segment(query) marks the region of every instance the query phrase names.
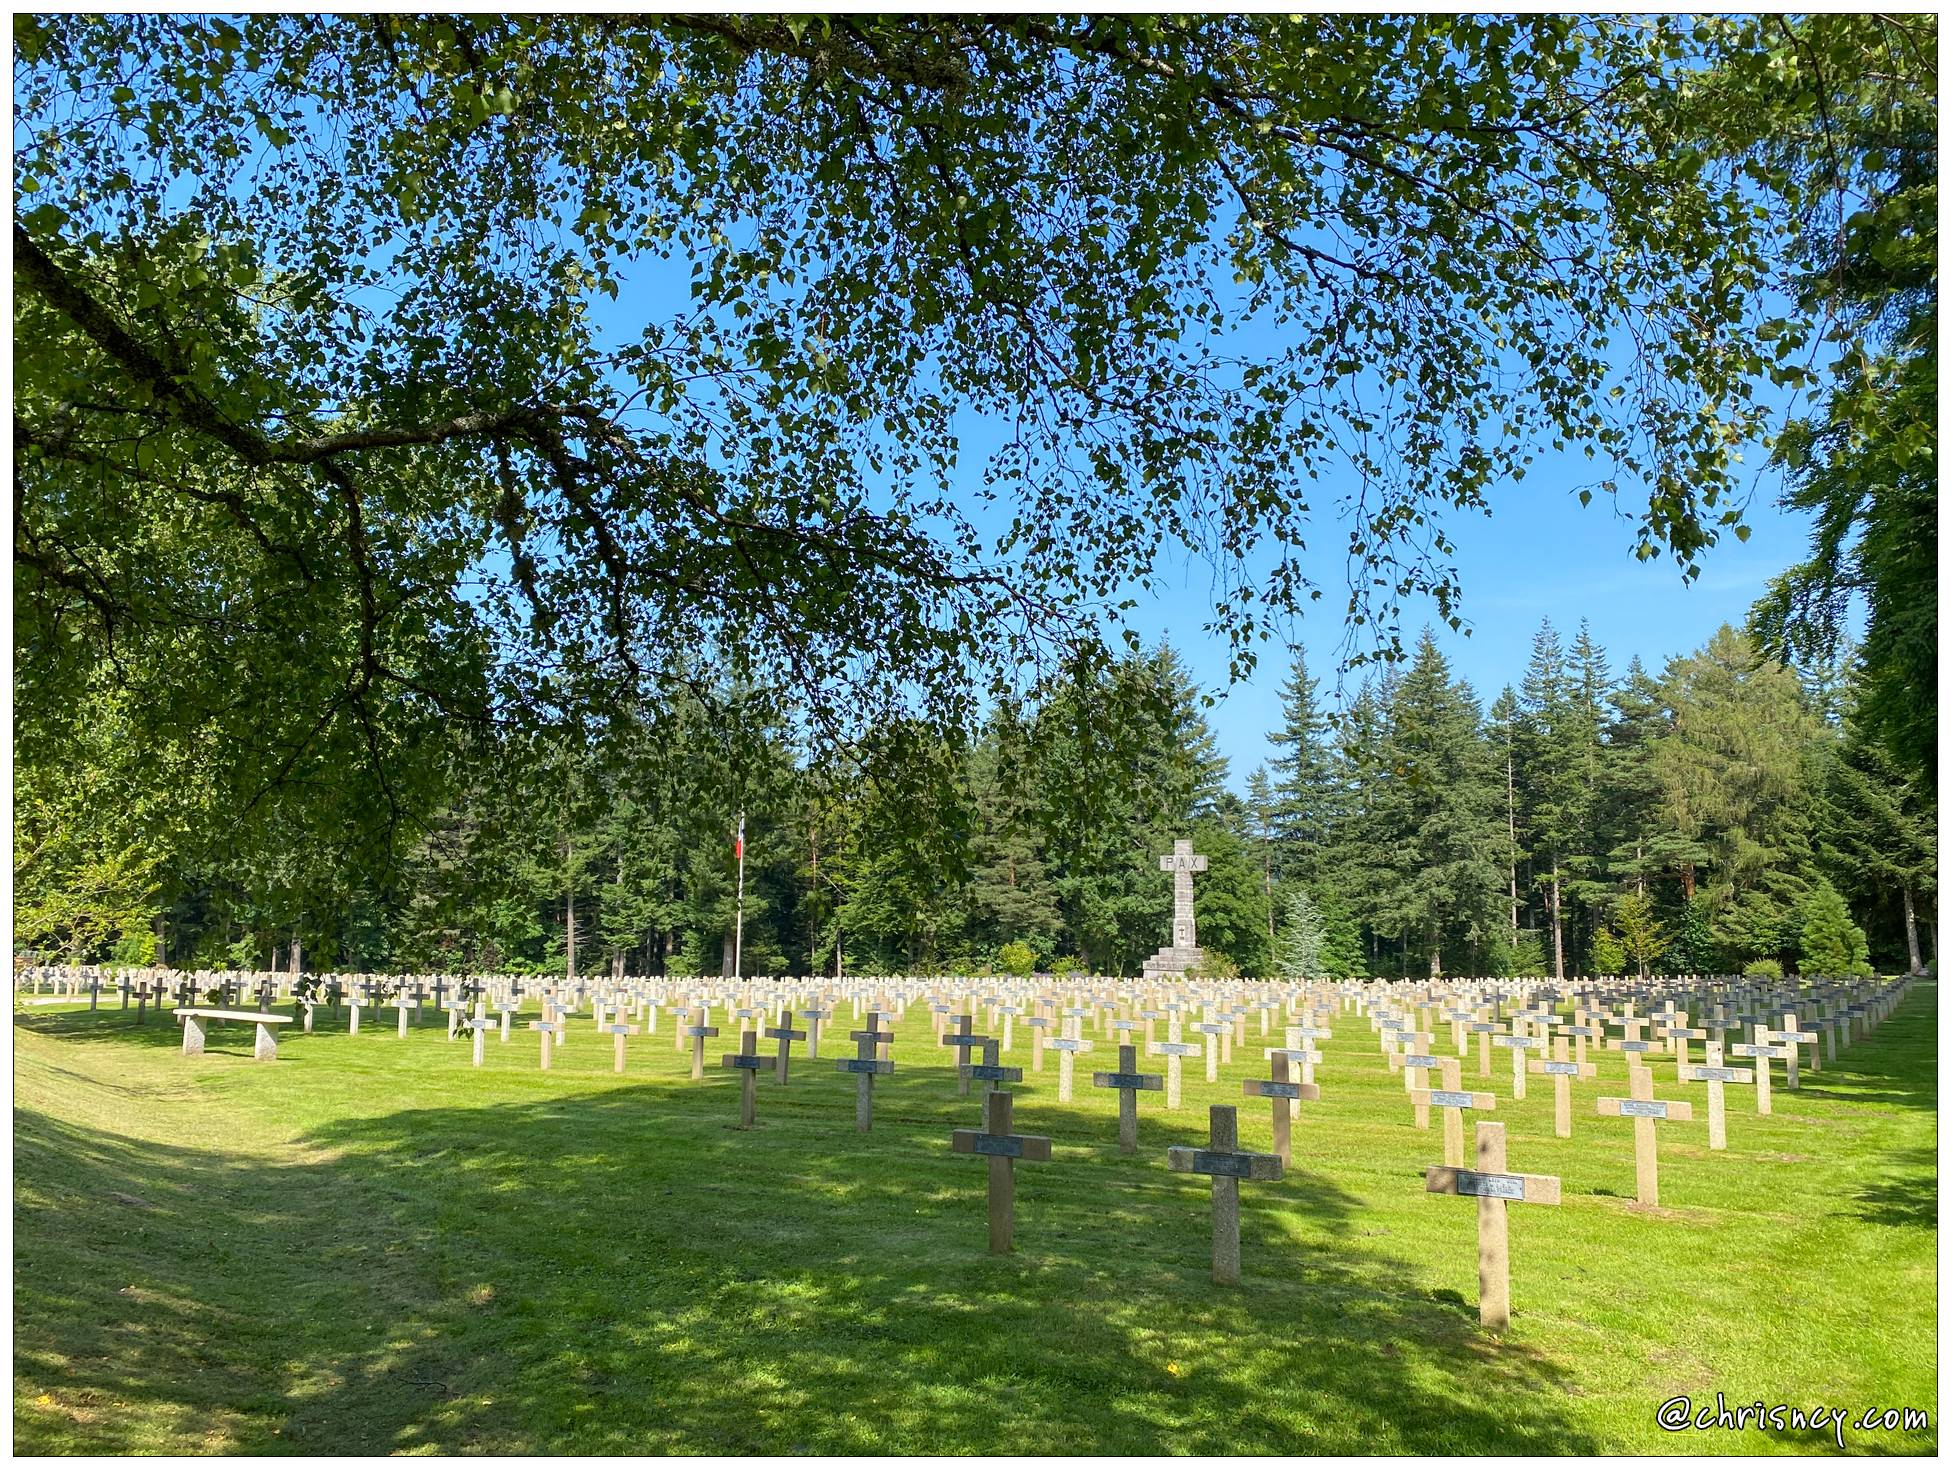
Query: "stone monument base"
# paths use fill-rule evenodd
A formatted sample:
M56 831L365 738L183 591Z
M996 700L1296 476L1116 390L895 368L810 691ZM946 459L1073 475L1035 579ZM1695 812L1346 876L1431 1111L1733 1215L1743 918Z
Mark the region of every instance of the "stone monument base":
M1201 968L1205 963L1205 953L1203 948L1196 946L1162 948L1144 962L1143 973L1146 979L1156 979L1168 976L1183 976L1186 970Z

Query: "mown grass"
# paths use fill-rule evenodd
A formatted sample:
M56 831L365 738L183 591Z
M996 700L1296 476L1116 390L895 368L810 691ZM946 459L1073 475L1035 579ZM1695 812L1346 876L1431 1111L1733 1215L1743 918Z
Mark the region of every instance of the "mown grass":
M217 1028L210 1055L181 1058L176 1024L66 1008L16 1012L16 1448L23 1452L1130 1453L1833 1451L1832 1430L1662 1432L1653 1413L1664 1400L1930 1410L1928 1432L1848 1431L1851 1450L1930 1452L1936 1447L1936 990L1924 984L1885 1027L1789 1094L1777 1073L1775 1117L1754 1117L1751 1089L1730 1089L1730 1150L1711 1155L1704 1122L1662 1126L1662 1209L1632 1203L1631 1122L1596 1118L1593 1097L1624 1092L1620 1057L1576 1091L1574 1140L1553 1138L1549 1086L1514 1104L1500 1054L1484 1087L1499 1092L1513 1169L1563 1176L1562 1207L1511 1207L1514 1325L1499 1339L1477 1328L1473 1204L1423 1193L1421 1167L1441 1160L1441 1131L1420 1132L1363 1019L1340 1018L1284 1182L1244 1186L1244 1284L1211 1285L1206 1183L1166 1172L1165 1144L1203 1140L1208 1102L1238 1102L1244 1147L1269 1147L1267 1105L1239 1097L1241 1078L1260 1074L1258 1021L1215 1087L1190 1065L1180 1112L1144 1096L1138 1159L1115 1152L1115 1100L1085 1084L1110 1047L1082 1060L1077 1101L1058 1105L1054 1057L1017 1092L1017 1129L1054 1136L1054 1161L1017 1166L1017 1254L985 1256L984 1165L948 1151L950 1129L978 1121L918 1006L902 1028L871 1136L852 1131L853 1080L832 1071L833 1040L782 1089L762 1076L757 1130L735 1130L737 1079L717 1068L694 1084L667 1031L634 1040L626 1077L585 1025L544 1074L530 1034L490 1044L484 1070L432 1020L402 1043L389 1025L286 1036L276 1065L251 1061L249 1027ZM1706 1101L1659 1064L1658 1095Z

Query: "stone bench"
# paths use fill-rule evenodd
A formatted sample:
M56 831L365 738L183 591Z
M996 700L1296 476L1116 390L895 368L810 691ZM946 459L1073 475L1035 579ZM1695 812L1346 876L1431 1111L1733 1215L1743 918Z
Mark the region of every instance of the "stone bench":
M221 1020L256 1023L257 1028L254 1056L258 1060L275 1060L277 1053L276 1036L273 1027L290 1022L294 1017L269 1013L197 1008L179 1008L173 1014L184 1026L183 1054L187 1056L202 1054L205 1048L205 1022Z

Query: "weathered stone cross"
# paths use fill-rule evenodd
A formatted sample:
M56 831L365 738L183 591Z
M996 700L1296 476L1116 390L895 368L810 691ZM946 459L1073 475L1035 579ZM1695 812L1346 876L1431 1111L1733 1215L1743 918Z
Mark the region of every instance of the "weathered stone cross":
M1137 1092L1143 1090L1162 1090L1164 1079L1159 1074L1146 1074L1137 1072L1136 1049L1134 1045L1125 1044L1118 1047L1118 1070L1114 1072L1095 1072L1093 1081L1095 1086L1119 1089L1119 1142L1121 1151L1128 1155L1137 1151Z
M788 1082L790 1047L793 1041L807 1039L808 1032L793 1029L791 1025L792 1011L788 1006L780 1011L780 1025L765 1029L765 1037L778 1040L777 1057L775 1067L776 1080L783 1086Z
M719 1034L718 1028L708 1025L708 1007L700 1005L694 1010L694 1023L684 1029L684 1033L693 1039L691 1080L702 1080L704 1073L704 1054L706 1038Z
M1659 1193L1655 1120L1692 1121L1691 1103L1655 1100L1652 1095L1653 1080L1650 1069L1634 1066L1629 1073L1629 1099L1600 1097L1597 1101L1600 1115L1634 1118L1635 1128L1636 1198L1644 1206L1659 1206Z
M1426 1170L1427 1193L1474 1196L1478 1203L1478 1241L1481 1326L1498 1332L1509 1326L1509 1278L1507 1201L1555 1205L1560 1202L1560 1182L1557 1177L1506 1173L1505 1127L1502 1123L1480 1122L1477 1126L1477 1170L1467 1171L1453 1166L1431 1167Z
M1275 1153L1283 1167L1291 1166L1291 1125L1294 1105L1302 1100L1319 1101L1321 1094L1319 1085L1289 1080L1289 1062L1285 1049L1270 1049L1271 1079L1249 1079L1243 1082L1243 1095L1269 1098L1272 1102L1272 1133Z
M970 1088L970 1078L965 1069L970 1048L978 1046L988 1039L973 1032L973 1015L965 1014L950 1017L957 1029L942 1036L940 1044L958 1049L958 1095L968 1095Z
M771 1062L757 1054L758 1033L746 1029L741 1035L741 1046L738 1052L724 1055L721 1059L722 1066L739 1070L741 1083L739 1127L749 1129L755 1125L756 1096L756 1072L761 1068L771 1066Z
M857 1075L856 1130L865 1133L871 1130L873 1085L875 1076L892 1074L894 1065L893 1060L876 1058L876 1047L894 1040L892 1031L879 1031L880 1013L872 1010L865 1014L866 1029L850 1033L850 1038L857 1043L856 1057L839 1059L835 1065L838 1071Z
M1238 1152L1237 1111L1233 1106L1211 1105L1208 1147L1173 1146L1168 1149L1168 1166L1172 1171L1207 1174L1212 1180L1212 1238L1213 1280L1220 1284L1237 1284L1240 1279L1239 1180L1276 1181L1282 1177L1282 1163L1276 1155Z
M987 1093L984 1129L956 1129L952 1134L952 1148L954 1152L988 1157L988 1205L989 1253L997 1255L1009 1254L1013 1247L1013 1165L1015 1158L1047 1162L1051 1157L1051 1141L1048 1137L1011 1134L1013 1097L1007 1092L995 1091Z

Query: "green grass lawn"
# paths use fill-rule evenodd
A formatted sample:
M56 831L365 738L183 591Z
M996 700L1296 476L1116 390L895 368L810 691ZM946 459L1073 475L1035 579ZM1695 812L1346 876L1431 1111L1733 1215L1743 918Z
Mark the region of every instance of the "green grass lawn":
M1705 1092L1657 1066L1658 1096L1693 1100L1698 1122L1660 1126L1662 1209L1633 1204L1632 1123L1596 1117L1595 1096L1625 1092L1622 1057L1575 1090L1574 1140L1554 1139L1547 1081L1513 1104L1503 1053L1487 1082L1466 1062L1465 1085L1499 1092L1512 1170L1563 1176L1562 1207L1511 1206L1513 1328L1499 1339L1477 1328L1474 1204L1423 1193L1422 1166L1441 1162L1441 1125L1421 1133L1363 1018L1339 1017L1283 1182L1242 1185L1244 1284L1211 1284L1208 1184L1166 1171L1166 1144L1204 1140L1208 1102L1239 1103L1243 1147L1269 1148L1268 1105L1240 1097L1241 1078L1264 1074L1257 1024L1216 1087L1190 1064L1180 1112L1143 1095L1138 1158L1115 1152L1115 1097L1088 1087L1089 1070L1116 1062L1107 1044L1081 1061L1077 1102L1058 1105L1053 1054L1017 1088L1016 1128L1054 1136L1053 1162L1017 1165L1016 1255L985 1256L985 1164L949 1151L950 1130L979 1122L917 1005L901 1030L870 1136L852 1131L854 1081L833 1071L834 1040L783 1089L761 1076L757 1130L735 1131L738 1080L715 1065L695 1084L667 1029L633 1040L627 1077L584 1021L545 1074L531 1033L490 1042L482 1071L435 1019L402 1042L387 1023L284 1037L277 1064L252 1062L249 1026L218 1026L204 1058L183 1059L175 1022L57 1007L15 1012L16 1446L20 1452L771 1452L775 1453L1702 1452L1835 1449L1832 1431L1663 1433L1653 1416L1664 1400L1930 1410L1927 1433L1849 1431L1851 1450L1930 1452L1936 1448L1936 999L1927 983L1874 1036L1788 1093L1777 1064L1774 1117L1755 1117L1752 1088L1729 1088L1729 1151L1706 1149Z

